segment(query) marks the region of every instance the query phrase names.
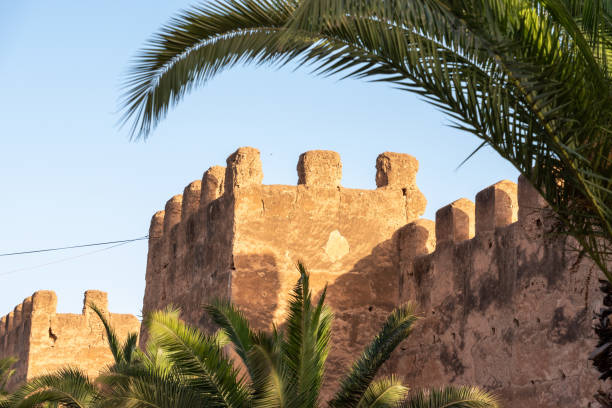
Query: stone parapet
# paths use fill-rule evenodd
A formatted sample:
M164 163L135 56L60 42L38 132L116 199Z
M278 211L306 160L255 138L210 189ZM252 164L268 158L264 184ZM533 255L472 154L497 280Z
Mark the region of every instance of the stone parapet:
M27 298L11 312L0 319L0 358L12 356L18 359L15 368L15 374L8 385L8 389L13 389L21 382L68 365L81 368L93 378L102 369L114 360L108 347L105 332L100 321L87 306L92 303L96 304L108 318L120 339L124 339L128 333L140 331L140 323L134 316L109 313L107 296L105 292L90 290L85 292L82 314L57 314L57 295L52 291L41 290Z

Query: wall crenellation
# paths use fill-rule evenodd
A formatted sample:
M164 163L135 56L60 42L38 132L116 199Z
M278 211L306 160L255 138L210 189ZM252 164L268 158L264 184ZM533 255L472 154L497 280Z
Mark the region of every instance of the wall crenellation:
M518 184L504 180L479 192L474 203L466 199L460 199L438 210L435 223L428 220L418 220L403 227L399 234L401 300L414 300L425 318L395 360L395 368L415 387L450 383L480 385L501 395L503 400L517 406L586 406L594 392L596 372L587 360L587 351L595 347L590 318L599 300L589 294L598 291L593 280L593 264L582 259L568 245L564 237L550 237L546 235L550 213L543 199L524 177L519 177Z
M79 367L91 376L95 376L104 366L112 361L112 355L106 343L106 336L101 322L91 309L86 306L92 303L96 304L107 317L121 339L125 338L129 332L139 332L140 323L134 316L125 314L113 314L108 311L108 301L106 292L91 290L85 291L83 308L81 314L57 314L57 297L54 291L41 290L28 297L11 312L0 319L0 358L11 356L18 359L15 367L15 374L8 385L9 389L26 380L68 365Z
M158 239L170 233L175 226L186 222L191 216L206 217L206 209L211 202L221 197L227 191L230 196L241 189L262 185L263 173L258 150L250 147L242 147L227 158L227 167L213 166L206 171L201 180L196 180L187 185L182 194L175 195L166 202L165 209L154 214L151 220L149 236ZM409 190L416 198L417 204L406 210L423 213L424 205L424 197L416 187L416 173L418 169L418 161L410 155L390 152L386 152L379 155L376 161L376 183L377 189L391 188ZM332 151L314 150L303 153L299 157L297 166L298 180L297 185L312 188L334 189L341 188L342 165L339 154ZM404 196L411 195L404 191Z
M4 316L0 320L0 356L5 356L12 355L21 360L24 355L21 345L27 343L32 315L32 297L28 297L20 304L15 307L13 311ZM16 365L17 369L25 365L24 361L19 361Z
M491 232L518 222L525 227L535 223L539 225L545 222L546 214L546 202L524 177L520 176L517 184L507 180L503 180L488 187L477 193L475 203L466 198L461 198L437 210L434 222L415 221L403 228L410 229L411 233L404 232L405 240L411 241L418 240L427 242L428 252L419 252L418 255L434 252L437 246L452 243L456 244L473 238L478 234Z

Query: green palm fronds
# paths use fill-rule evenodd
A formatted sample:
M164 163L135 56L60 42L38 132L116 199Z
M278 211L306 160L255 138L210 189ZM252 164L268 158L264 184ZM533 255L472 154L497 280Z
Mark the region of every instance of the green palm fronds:
M394 377L386 377L374 381L369 385L356 408L395 408L405 399L408 389L400 380Z
M224 70L241 63L282 64L292 61L313 67L315 73L374 80L417 94L450 116L454 127L472 133L514 165L542 194L558 217L557 232L571 235L611 282L610 260L612 256L612 121L612 0L415 0L219 0L181 13L153 37L135 60L125 83L123 121L131 122L134 137L147 137L155 126L184 95Z
M138 333L129 333L122 345L121 344L116 333L110 324L103 312L94 304L92 303L87 306L98 316L104 327L107 337L107 341L116 365L127 365L131 364L136 354L138 339Z
M225 408L319 408L322 403L320 394L325 378L325 366L330 346L333 313L325 304L325 288L314 303L308 272L302 263L297 264L300 277L291 294L284 330L274 328L271 333L252 330L245 316L235 305L225 301L216 301L205 308L220 329L210 336L180 321L179 310L171 307L151 313L144 322L149 331L149 341L144 351L124 346L132 343L129 337L122 348L113 330L96 307L92 306L106 327L110 346L117 363L107 369L94 383L79 369L68 368L31 380L5 400L0 400L0 408L22 408L42 406L92 408L152 408L198 407ZM393 408L399 406L437 408L449 407L498 408L494 396L474 388L448 388L409 395L407 387L396 377L377 377L378 371L398 345L409 336L416 318L412 306L408 304L395 309L385 321L380 332L367 347L341 382L340 389L328 405L335 408ZM231 343L236 359L227 352ZM129 358L132 353L138 358Z
M31 408L40 407L42 403L52 407L86 408L95 406L100 400L100 395L94 383L89 379L87 375L80 370L76 368L67 367L59 370L55 373L44 375L29 381L21 387L9 397L6 403L6 407L17 408Z
M6 357L0 359L0 402L3 396L6 396L8 392L7 393L6 387L9 381L15 372L14 365L17 361L17 359L13 357Z
M418 391L412 395L400 405L400 408L472 408L479 408L498 407L498 400L492 395L474 387L445 387L435 389Z
M150 333L150 344L140 367L135 367L128 376L129 381L120 381L106 394L104 406L144 407L151 406L165 407L180 406L287 408L313 408L321 406L320 391L325 379L325 364L329 350L333 315L325 304L325 289L314 303L307 270L298 262L300 277L290 296L287 318L282 331L275 327L271 333L252 330L245 316L237 307L226 301L216 301L205 308L220 330L211 336L181 322L177 308L154 312L145 321ZM377 373L399 343L408 337L416 319L412 305L405 305L392 312L384 324L379 334L366 348L341 383L340 390L328 405L337 408L396 407L406 399L408 388L396 377L377 378ZM481 405L451 405L459 407L498 407L497 403L491 395L471 388L468 402ZM451 395L446 399L429 399L435 403L461 394L462 388L450 388L442 395ZM232 359L224 346L230 342L237 359ZM237 360L245 370L239 370ZM422 405L430 408L439 405Z
M397 346L409 336L416 318L412 305L408 304L395 309L388 317L379 333L368 346L349 372L341 381L340 389L330 402L330 406L336 408L351 406L352 407L360 407L370 386L382 364L387 361Z

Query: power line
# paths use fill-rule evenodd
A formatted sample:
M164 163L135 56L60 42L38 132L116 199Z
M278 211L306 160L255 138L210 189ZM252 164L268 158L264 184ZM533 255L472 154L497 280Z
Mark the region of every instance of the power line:
M139 238L141 239L136 239L120 241L116 244L109 247L104 248L92 251L78 255L49 262L29 267L20 268L0 273L0 277L10 275L19 272L27 271L55 264L60 263L79 258L93 254L101 252L133 242L145 238Z
M95 243L75 245L63 247L44 249L32 250L0 254L0 257L30 254L39 253L72 249L88 247L107 245L116 244L123 244L142 240L150 238L148 235L142 237L131 239Z

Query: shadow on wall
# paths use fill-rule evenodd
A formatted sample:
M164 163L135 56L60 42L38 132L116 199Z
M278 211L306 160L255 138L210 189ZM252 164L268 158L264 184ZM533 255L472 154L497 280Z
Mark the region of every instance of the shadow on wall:
M237 299L254 330L271 330L274 314L279 305L279 297L281 288L277 263L273 253L266 254L258 254L238 255L234 257L234 263L232 273L234 278L242 283L239 287L234 287L233 297Z

